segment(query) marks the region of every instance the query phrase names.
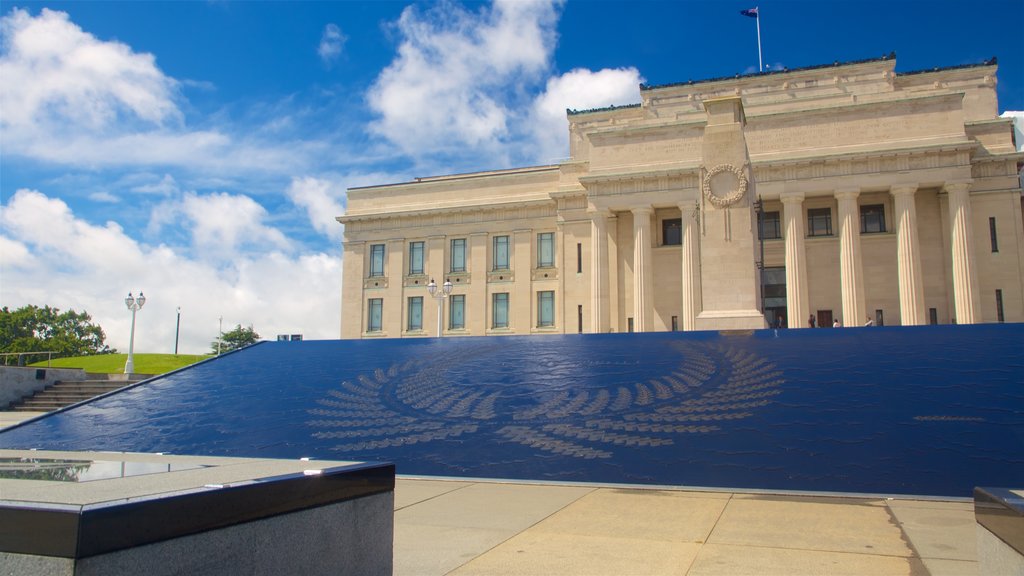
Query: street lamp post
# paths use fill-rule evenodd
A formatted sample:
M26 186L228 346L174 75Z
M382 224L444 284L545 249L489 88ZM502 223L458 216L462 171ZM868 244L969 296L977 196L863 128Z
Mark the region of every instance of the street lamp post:
M437 337L442 337L442 326L443 302L451 293L453 286L451 282L446 279L439 293L437 284L432 278L427 286L428 292L438 303L437 326Z
M139 295L136 299L131 293L125 298L125 303L127 307L132 313L132 319L130 337L129 352L125 367L124 374L130 374L134 373L134 341L136 313L145 305L146 298L141 290Z
M178 349L180 329L180 322L181 310L180 306L176 308L177 317L176 322L176 326L175 345L174 352L175 356L178 355Z

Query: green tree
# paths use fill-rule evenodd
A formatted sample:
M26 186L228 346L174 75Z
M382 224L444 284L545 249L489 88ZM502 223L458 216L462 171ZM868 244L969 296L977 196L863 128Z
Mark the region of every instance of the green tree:
M54 357L68 357L115 353L105 342L105 333L99 325L93 323L90 315L84 311L80 313L73 310L62 312L58 309L48 306L40 307L33 305L28 305L12 311L6 307L0 308L0 352L32 352L51 351L56 353Z
M247 327L243 327L239 324L233 329L222 334L219 349L217 340L211 343L213 352L225 352L238 349L255 343L259 341L260 335L256 332L252 326Z

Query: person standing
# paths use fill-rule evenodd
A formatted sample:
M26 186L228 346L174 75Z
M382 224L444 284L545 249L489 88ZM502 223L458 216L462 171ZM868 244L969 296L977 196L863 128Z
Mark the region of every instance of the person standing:
M833 328L838 328L842 326L841 322L837 319L835 319L833 323Z
M812 313L809 317L808 322L809 328L815 328L816 326L816 321L815 317Z

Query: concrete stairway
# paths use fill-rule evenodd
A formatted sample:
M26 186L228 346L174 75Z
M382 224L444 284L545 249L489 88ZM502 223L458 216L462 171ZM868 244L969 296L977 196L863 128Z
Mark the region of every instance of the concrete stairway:
M17 411L48 412L110 392L138 382L140 380L123 380L89 379L91 380L70 381L66 382L60 381L30 396L25 397L20 401L13 404L7 409Z

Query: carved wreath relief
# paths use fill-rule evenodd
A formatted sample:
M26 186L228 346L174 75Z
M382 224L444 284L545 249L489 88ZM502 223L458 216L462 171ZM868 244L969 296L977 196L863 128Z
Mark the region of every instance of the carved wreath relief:
M702 180L702 192L705 199L717 208L725 208L742 199L746 193L748 184L748 179L746 174L748 163L744 162L743 167L737 168L731 164L720 164L704 172ZM723 182L723 180L731 180L735 178L735 190L731 187L732 182ZM714 188L712 184L713 179L715 183ZM724 174L726 177L717 177Z

